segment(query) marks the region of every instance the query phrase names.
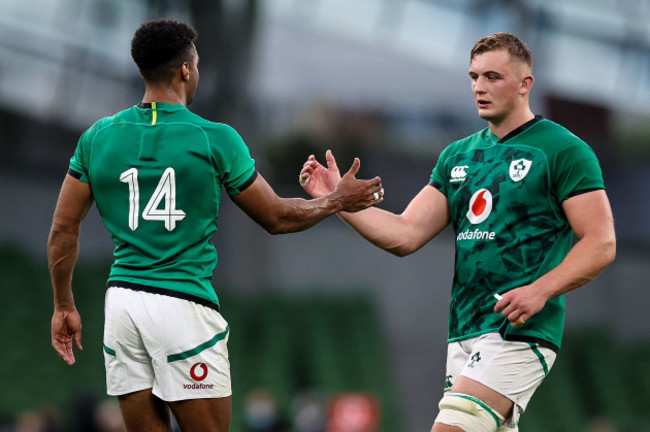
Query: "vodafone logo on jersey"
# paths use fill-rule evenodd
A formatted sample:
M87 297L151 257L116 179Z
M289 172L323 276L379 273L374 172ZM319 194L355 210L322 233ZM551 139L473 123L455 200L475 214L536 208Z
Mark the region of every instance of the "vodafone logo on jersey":
M203 363L195 363L190 370L190 375L194 381L200 381L204 380L207 376L208 372L208 370L207 366Z
M470 223L474 225L482 223L488 218L491 213L493 205L493 198L491 192L486 189L480 189L473 194L469 202L469 209L466 216ZM474 230L467 229L463 232L458 233L457 238L457 242L471 240L471 241L482 240L493 240L497 237L495 231L483 231L479 228L472 229Z
M469 209L466 215L467 219L473 224L478 224L486 220L492 211L492 194L486 189L480 189L472 195L469 204Z
M208 374L208 366L204 363L195 363L190 369L190 376L195 382L191 384L183 384L183 388L186 390L198 390L213 389L215 384L205 384L200 382L205 380Z

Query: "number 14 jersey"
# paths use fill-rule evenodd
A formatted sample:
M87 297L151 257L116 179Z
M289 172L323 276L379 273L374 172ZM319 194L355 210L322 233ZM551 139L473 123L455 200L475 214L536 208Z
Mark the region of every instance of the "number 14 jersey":
M209 240L216 231L222 187L231 195L236 195L251 184L256 177L255 165L246 146L238 134L227 125L210 122L192 113L183 105L153 103L139 105L100 120L82 135L70 163L69 173L80 180L90 184L98 210L115 244L114 260L108 281L110 285L118 285L185 298L218 308L218 300L211 283L212 274L217 263L217 252Z

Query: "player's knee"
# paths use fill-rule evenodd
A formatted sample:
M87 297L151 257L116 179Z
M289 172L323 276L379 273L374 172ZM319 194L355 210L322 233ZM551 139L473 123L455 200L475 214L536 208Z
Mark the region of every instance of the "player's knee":
M439 404L439 413L434 422L436 422L458 427L467 432L495 432L500 425L504 422L504 418L497 412L479 400L462 394L453 393L449 393L442 398Z

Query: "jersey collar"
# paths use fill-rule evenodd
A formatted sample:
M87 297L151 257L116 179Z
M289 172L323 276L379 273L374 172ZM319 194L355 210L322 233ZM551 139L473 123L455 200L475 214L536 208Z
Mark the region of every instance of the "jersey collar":
M181 109L186 108L184 105L180 104L173 104L161 102L154 102L156 106L156 109L164 109L168 110L173 109ZM136 105L138 108L145 109L153 109L153 106L151 102L147 103L141 102Z
M503 143L521 133L532 126L539 121L544 118L540 115L536 115L533 119L523 124L504 136L504 137L497 141L498 144Z

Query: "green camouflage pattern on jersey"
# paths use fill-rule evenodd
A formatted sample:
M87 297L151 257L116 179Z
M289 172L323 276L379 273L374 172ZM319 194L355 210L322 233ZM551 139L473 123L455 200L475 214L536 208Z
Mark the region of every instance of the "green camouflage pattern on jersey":
M460 340L499 330L505 338L545 342L556 348L560 347L564 324L564 296L551 299L539 313L529 319L525 325L517 328L511 327L502 315L494 313L494 293L502 293L531 283L558 265L571 248L573 233L562 209L562 201L572 195L604 187L599 166L593 151L583 142L564 128L550 121L537 118L500 140L487 129L452 144L443 151L431 177L431 184L438 188L448 199L451 222L456 236L455 275L453 281L449 325L449 341Z

